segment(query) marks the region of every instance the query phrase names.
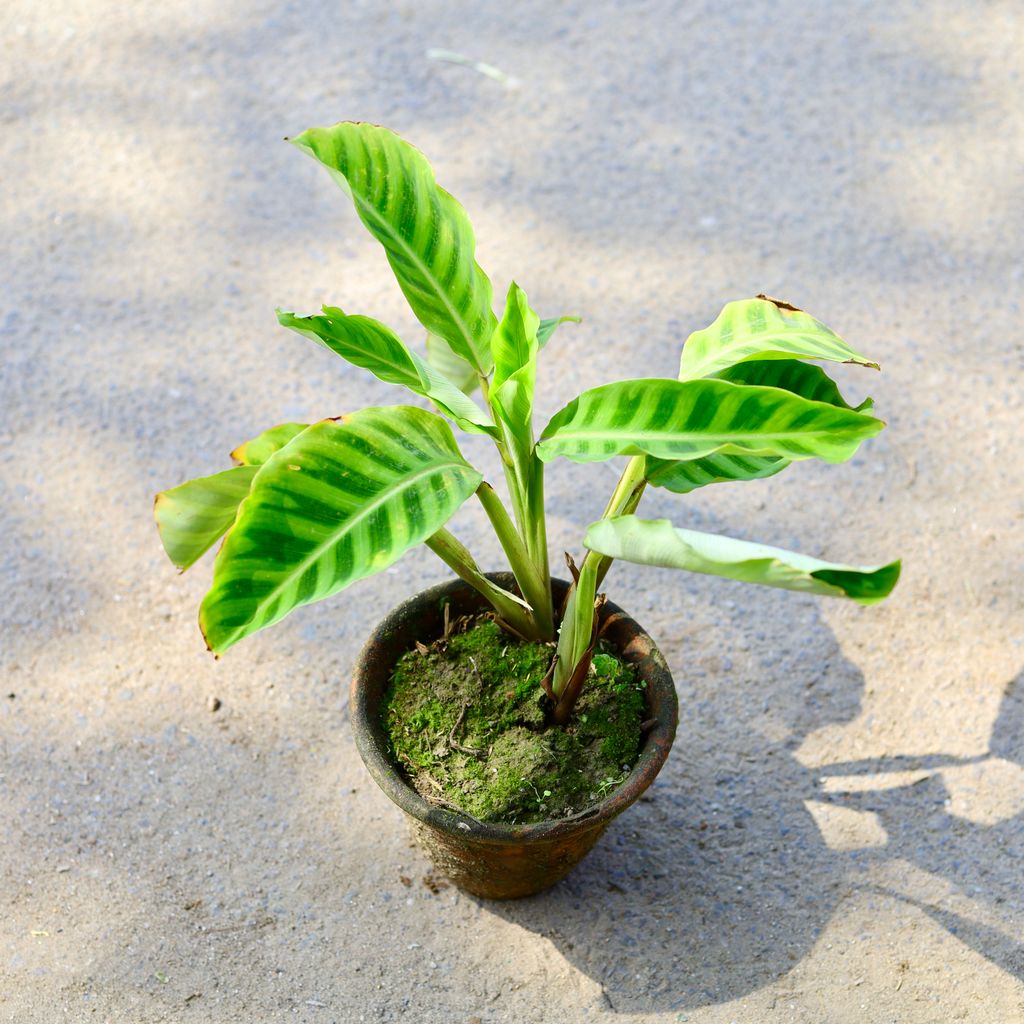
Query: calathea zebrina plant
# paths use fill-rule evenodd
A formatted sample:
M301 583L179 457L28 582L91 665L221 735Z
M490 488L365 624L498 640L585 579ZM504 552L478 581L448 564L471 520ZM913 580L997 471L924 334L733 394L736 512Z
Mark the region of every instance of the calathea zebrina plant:
M363 224L382 245L399 285L427 335L425 355L418 354L382 322L327 305L313 317L278 311L280 322L386 382L406 387L422 404L374 407L309 425L290 423L275 427L233 451L236 467L165 491L156 498L156 520L171 561L184 570L224 536L198 619L208 647L217 654L303 605L327 597L395 562L408 549L423 542L489 602L499 623L522 638L558 642L546 686L555 722L567 722L590 665L601 583L615 558L872 603L885 598L897 581L900 563L858 568L637 517L637 508L648 485L683 494L713 483L766 478L805 458L841 463L883 428L867 401L851 408L818 363L832 361L878 368L811 315L766 297L729 302L712 325L691 335L682 348L678 379L619 380L577 395L536 434L532 417L537 360L563 318L541 319L516 282L509 286L500 320L492 309L492 284L475 259L475 238L463 207L437 184L425 156L386 128L359 123L308 130L291 141L324 166L350 197ZM629 457L601 517L587 527L583 540L587 553L573 573L575 582L564 609L553 608L545 524L544 472L556 457L587 463ZM470 552L446 527L453 514L471 497L481 503L511 567L517 587L504 589L487 578ZM461 454L450 425L491 438L500 453L508 503Z

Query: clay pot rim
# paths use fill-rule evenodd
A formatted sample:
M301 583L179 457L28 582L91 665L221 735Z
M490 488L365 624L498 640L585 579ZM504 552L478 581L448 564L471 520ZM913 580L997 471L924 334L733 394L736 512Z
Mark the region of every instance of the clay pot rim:
M367 677L386 668L388 679L396 659L413 645L396 652L388 641L399 625L421 618L427 609L438 607L445 597L463 614L489 608L483 598L463 581L455 579L418 593L393 609L372 632L357 661L351 687L350 716L357 748L373 779L393 802L415 819L452 834L471 838L480 844L551 840L575 833L582 824L589 828L608 822L632 805L654 780L668 756L677 726L678 706L674 684L664 660L646 631L619 607L608 600L602 611L602 621L614 617L605 635L633 634L644 643L642 657L628 650L621 652L628 662L652 662L646 672L648 708L653 711L657 723L647 732L643 747L625 782L603 799L571 817L518 825L506 825L478 821L469 815L430 804L414 790L388 756L387 743L371 687L363 684ZM486 575L499 585L511 588L514 584L509 573L490 573ZM552 579L552 587L558 600L569 586L564 580Z

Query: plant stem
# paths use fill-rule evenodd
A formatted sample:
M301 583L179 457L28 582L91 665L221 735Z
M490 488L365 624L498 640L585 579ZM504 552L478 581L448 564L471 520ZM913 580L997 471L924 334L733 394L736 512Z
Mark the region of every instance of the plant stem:
M443 527L426 540L427 546L433 551L462 579L485 597L501 618L518 633L526 639L539 639L534 618L519 598L490 581L481 571L467 548Z
M534 607L539 623L548 633L548 640L554 637L553 607L550 592L550 574L546 535L546 522L544 504L543 465L533 452L532 440L528 453L521 451L518 446L510 444L511 464L505 466L505 473L519 534L523 541L534 577L540 582Z
M544 466L534 451L532 429L527 423L524 436L515 437L500 410L491 403L488 381L481 375L481 388L499 433L498 446L514 515L518 540L525 552L525 562L519 554L513 554L503 538L506 525L491 518L520 585L532 606L537 625L544 639L553 639L555 634L553 606L550 591L550 571L547 547L543 479Z
M647 484L645 475L646 457L642 455L630 458L610 499L601 518L606 519L631 514L636 510ZM601 585L613 561L611 558L588 550L583 563L592 560L597 560L597 571L595 585L595 590Z
M527 535L527 546L533 558L535 567L542 582L542 592L544 596L543 610L537 613L544 616L543 621L549 626L551 638L554 638L554 625L550 575L549 557L546 532L546 519L544 497L544 464L534 453L532 457L532 472L527 494L527 508L530 528Z
M553 639L554 633L552 603L549 578L538 571L524 541L493 488L486 481L481 483L476 493L496 533L525 599L532 607L538 636L543 639Z
M552 682L552 691L560 699L579 662L589 649L593 626L593 612L599 587L614 559L589 550L580 567L578 584L573 584L565 609L558 642L558 657ZM644 456L634 456L629 460L605 509L602 519L633 513L638 505L646 485ZM567 701L560 700L557 709L559 722L567 721L579 691L573 694L566 694Z

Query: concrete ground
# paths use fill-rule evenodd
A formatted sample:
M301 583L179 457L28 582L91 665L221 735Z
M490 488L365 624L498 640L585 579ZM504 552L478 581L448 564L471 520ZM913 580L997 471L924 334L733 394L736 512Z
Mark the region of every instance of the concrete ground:
M16 1022L359 1022L1014 1022L1024 1020L1024 516L1022 291L1022 12L1018 2L895 2L381 3L8 0L0 14L0 221L4 233L0 336L0 1020ZM210 562L179 578L163 555L149 514L154 491L228 466L227 451L267 426L395 401L398 394L276 326L273 310L337 303L420 337L382 258L334 184L281 137L344 118L384 122L420 145L476 223L480 259L501 294L514 274L543 315L581 313L546 349L540 412L549 414L582 388L622 376L673 375L681 341L732 299L766 291L810 310L884 365L882 374L841 367L852 395L872 394L890 428L843 467L802 464L767 482L645 497L642 513L858 563L904 558L905 576L889 603L869 609L728 582L618 565L607 586L658 638L678 681L683 713L676 750L650 797L617 822L585 865L547 895L502 906L423 884L430 870L356 757L346 716L346 685L363 636L387 608L447 573L426 550L212 661L194 623ZM609 467L556 464L549 473L552 551L578 550L581 527L598 515L615 476ZM480 513L467 506L454 527L488 565L499 565ZM435 47L499 67L505 79L426 55ZM463 448L496 475L482 445Z

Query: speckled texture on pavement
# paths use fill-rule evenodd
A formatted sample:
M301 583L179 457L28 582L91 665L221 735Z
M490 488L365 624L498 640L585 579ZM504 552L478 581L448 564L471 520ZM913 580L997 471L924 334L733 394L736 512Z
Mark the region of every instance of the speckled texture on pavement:
M1020 103L1024 14L1016 2L477 3L7 2L0 13L0 259L0 1020L16 1022L678 1022L1013 1022L1024 1020L1024 524L1022 285L1024 114ZM160 550L149 512L154 491L227 466L227 452L265 427L397 400L397 393L275 325L275 305L311 312L326 300L419 335L381 256L328 176L280 139L305 127L347 118L385 122L418 144L469 211L498 295L514 274L543 315L581 313L546 349L539 412L550 413L581 389L617 377L672 374L684 335L714 318L724 301L765 291L809 309L883 364L883 374L840 368L853 395L872 394L889 429L846 466L800 465L769 481L645 498L643 513L851 562L904 557L905 576L891 601L872 610L704 578L617 565L608 588L658 639L676 676L683 710L676 751L647 800L617 822L585 865L546 896L501 906L422 884L429 869L356 758L346 718L346 683L363 636L388 608L446 573L427 550L211 660L194 625L209 561L178 578ZM557 464L549 474L552 551L573 550L615 480L610 467ZM489 566L499 565L481 513L468 506L455 528ZM515 76L513 85L425 56L432 46L467 54ZM463 449L495 476L491 454L473 439Z

